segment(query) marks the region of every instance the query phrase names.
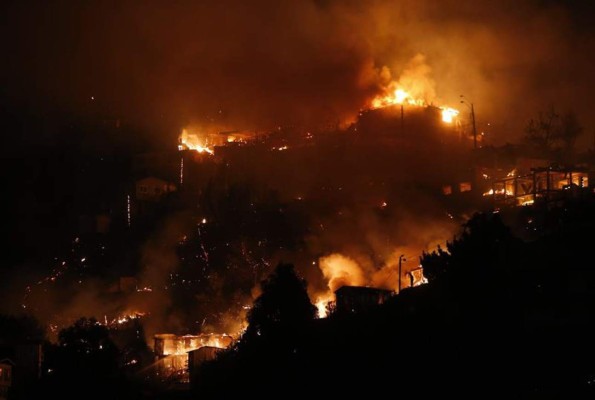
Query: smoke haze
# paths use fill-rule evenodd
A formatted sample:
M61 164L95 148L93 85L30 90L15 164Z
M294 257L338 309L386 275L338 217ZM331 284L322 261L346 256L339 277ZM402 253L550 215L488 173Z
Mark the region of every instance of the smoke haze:
M264 129L285 124L324 124L350 120L381 91L389 76L396 80L406 73L419 53L425 57L426 77L435 83L435 95L442 103L458 107L460 93L475 104L479 124L491 123L492 142L516 139L526 120L551 104L562 110L576 110L586 127L593 127L591 94L595 88L591 75L594 35L586 17L592 9L586 2L536 1L346 1L230 1L218 2L51 2L45 3L3 2L1 35L5 58L1 67L3 103L18 104L33 112L69 112L80 115L105 115L148 127L161 127L177 135L178 129L191 123L206 124L215 119L237 129Z

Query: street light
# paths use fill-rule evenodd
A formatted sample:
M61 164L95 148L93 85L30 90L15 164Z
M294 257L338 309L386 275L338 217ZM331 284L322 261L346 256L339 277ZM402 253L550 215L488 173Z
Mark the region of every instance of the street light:
M403 257L405 256L403 254L399 256L399 270L398 291L399 295L401 291L401 285L402 275L401 270L402 272L402 262L404 262L407 260Z
M474 107L473 102L469 103L464 100L463 101L464 95L460 95L460 99L461 97L460 103L465 104L468 106L470 106L472 122L473 135L474 143L474 149L477 149L477 135L475 118Z

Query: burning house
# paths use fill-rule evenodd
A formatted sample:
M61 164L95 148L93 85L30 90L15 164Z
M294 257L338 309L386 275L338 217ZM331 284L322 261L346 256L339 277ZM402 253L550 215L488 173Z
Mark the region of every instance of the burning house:
M530 172L525 174L518 174L513 170L507 177L493 181L491 189L483 195L490 198L496 206L515 206L530 205L540 201L547 203L562 200L566 198L579 196L589 189L589 174L587 168L550 166L548 167L532 168Z
M198 359L203 359L195 351L203 348L222 349L229 347L233 342L233 338L225 334L212 334L186 335L180 336L173 334L157 334L154 338L154 351L156 358L156 369L157 375L165 379L172 379L184 382L188 382L189 377L188 373L190 365L197 365ZM205 350L199 354L212 352L214 350Z

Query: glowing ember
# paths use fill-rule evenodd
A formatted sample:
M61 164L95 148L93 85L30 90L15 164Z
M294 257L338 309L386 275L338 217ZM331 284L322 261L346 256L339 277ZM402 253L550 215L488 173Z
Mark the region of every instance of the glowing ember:
M127 225L129 229L131 226L131 196L129 195L127 195Z
M124 313L110 321L107 320L107 317L104 317L105 321L105 325L109 326L120 325L125 324L132 321L133 320L142 318L142 317L146 314L142 312L138 312L134 311L136 312L130 312Z
M180 185L183 185L184 171L184 160L185 159L181 158L180 165L180 177L179 182L180 180Z

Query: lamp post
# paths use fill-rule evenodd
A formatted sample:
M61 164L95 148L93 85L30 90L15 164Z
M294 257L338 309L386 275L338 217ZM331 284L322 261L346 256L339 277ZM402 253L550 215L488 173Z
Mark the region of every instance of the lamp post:
M465 104L468 106L470 106L472 123L473 135L474 145L474 149L477 149L477 134L475 116L473 102L469 103L464 100L463 101L464 95L460 95L461 101L460 99L460 103Z
M402 262L404 262L407 260L403 257L405 256L403 254L399 256L399 266L398 273L399 271L398 288L398 292L400 295L401 290L402 272Z

